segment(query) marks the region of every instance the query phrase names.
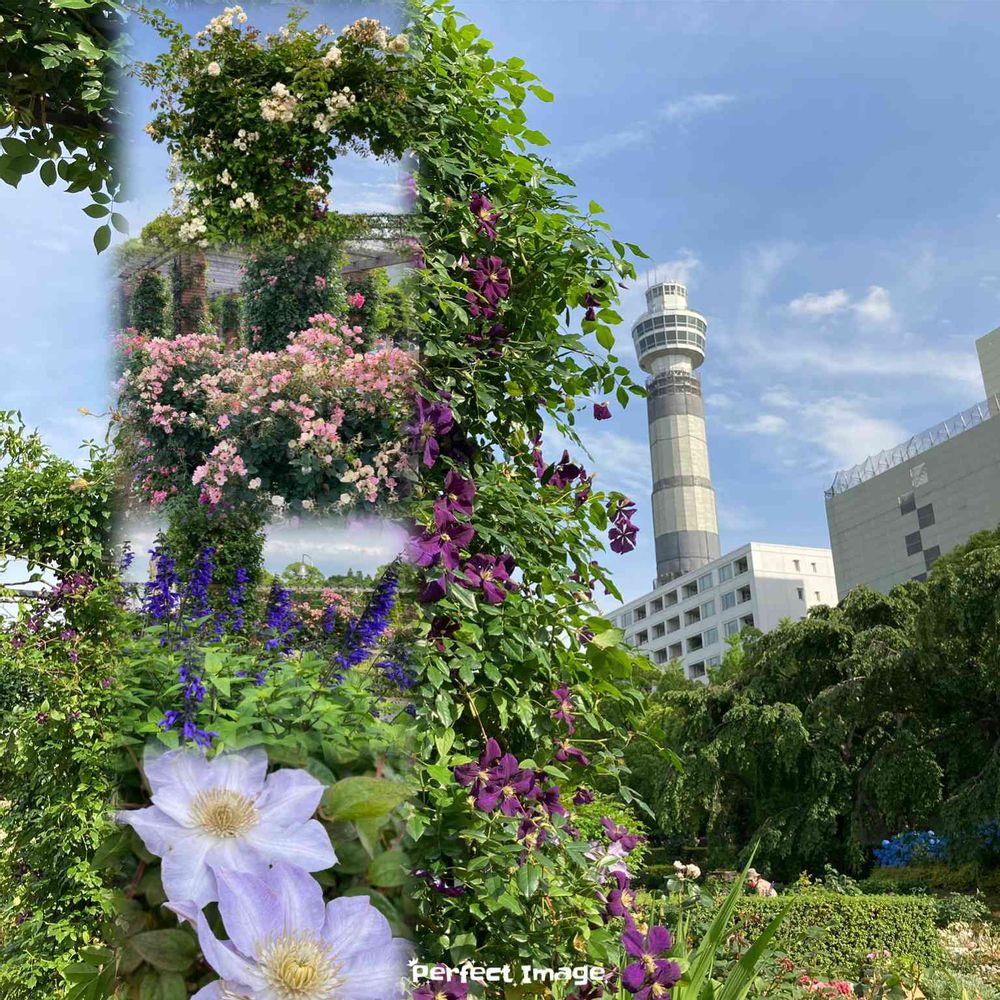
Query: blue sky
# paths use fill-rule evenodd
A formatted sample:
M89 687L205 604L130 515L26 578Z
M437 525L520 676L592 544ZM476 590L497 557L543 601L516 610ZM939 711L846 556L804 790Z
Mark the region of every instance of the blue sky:
M724 549L752 540L827 545L823 491L837 471L983 398L973 340L1000 323L1000 111L996 102L1000 73L995 54L1000 6L976 3L689 3L595 0L469 0L462 6L503 55L520 55L556 96L554 104L529 106L530 122L553 140L544 151L576 178L582 198L601 201L618 238L640 243L655 263L688 280L691 304L709 319L708 356L702 374ZM66 454L91 425L75 411L80 404L99 410L106 396L104 292L79 200L26 179L19 191L0 190L5 233L0 260L8 316L0 351L0 406L17 406ZM603 485L632 493L640 505L640 547L612 565L627 597L642 593L654 573L644 406L587 429L595 469ZM347 163L333 192L341 207L388 207L399 198L395 172L375 163ZM136 133L132 145L137 201L131 214L141 223L167 204L161 150ZM384 5L313 4L315 16L338 27L358 13L385 15ZM627 293L619 344L630 359L629 322L641 309L641 288ZM255 22L280 16L280 7L245 4ZM183 17L199 27L205 10L183 9ZM145 56L151 42L143 35L136 49Z

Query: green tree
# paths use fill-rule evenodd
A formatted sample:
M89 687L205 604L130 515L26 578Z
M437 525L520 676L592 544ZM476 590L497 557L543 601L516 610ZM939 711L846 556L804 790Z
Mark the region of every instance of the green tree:
M122 7L113 0L27 0L0 4L0 125L10 132L0 143L0 179L16 188L22 177L37 171L46 186L63 179L69 192L90 192L92 202L83 210L92 218L104 220L93 237L98 252L109 246L113 227L127 232L126 220L113 209L122 185L116 162L115 137L121 118L118 97L117 71L125 63Z

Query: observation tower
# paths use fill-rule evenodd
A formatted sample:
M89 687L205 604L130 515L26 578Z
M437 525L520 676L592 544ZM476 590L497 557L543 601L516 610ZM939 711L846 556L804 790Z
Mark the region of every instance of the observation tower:
M658 585L703 566L720 556L715 492L711 483L701 384L695 370L704 362L707 323L701 314L688 308L686 287L680 283L652 278L645 293L647 309L632 326L632 335L640 367L651 376L646 381L648 422L653 484L652 503Z

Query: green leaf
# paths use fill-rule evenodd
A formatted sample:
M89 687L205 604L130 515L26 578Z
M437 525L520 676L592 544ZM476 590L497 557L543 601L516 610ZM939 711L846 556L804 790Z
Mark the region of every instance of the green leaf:
M111 222L115 229L126 235L129 233L129 225L127 220L121 213L112 213Z
M85 214L92 218L101 218L109 214L109 209L105 206L98 204L90 204L83 209Z
M363 776L356 776L343 779L327 789L321 802L320 811L326 819L341 821L351 821L380 818L387 815L411 796L411 790L407 785L386 779Z
M377 855L372 861L368 868L368 879L371 884L378 887L394 887L402 885L409 880L410 862L406 854L397 848Z
M46 160L41 166L39 174L42 181L46 186L52 186L56 181L58 177L56 165L54 161L50 160Z
M611 350L613 348L615 341L614 335L610 328L603 326L599 326L596 331L596 339L601 346L607 350Z
M198 953L198 944L193 934L181 929L162 929L143 932L134 936L130 940L133 946L143 959L158 970L166 972L184 972L192 966Z
M177 972L148 973L143 979L139 991L139 1000L187 1000L188 996L184 977Z
M516 880L519 888L525 897L531 897L537 889L542 875L542 867L535 865L527 864L518 869Z
M523 138L528 142L538 146L544 146L550 144L550 140L541 132L534 130L526 129L523 133Z
M93 237L93 241L96 251L99 253L103 252L110 245L111 239L111 229L109 225L104 225L96 230Z
M528 89L540 100L546 103L552 102L555 99L553 93L540 85L530 85Z

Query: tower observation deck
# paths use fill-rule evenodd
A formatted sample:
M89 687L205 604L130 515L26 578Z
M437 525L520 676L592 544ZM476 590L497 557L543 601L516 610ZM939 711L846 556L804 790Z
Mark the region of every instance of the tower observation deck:
M647 309L633 324L632 335L640 366L647 374L647 410L653 483L652 502L658 583L664 583L720 557L715 493L711 482L701 385L695 370L704 362L707 326L704 316L688 308L686 287L680 283L654 281L645 290Z

